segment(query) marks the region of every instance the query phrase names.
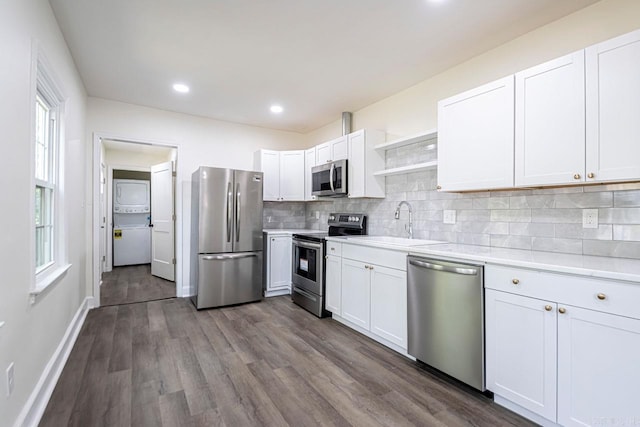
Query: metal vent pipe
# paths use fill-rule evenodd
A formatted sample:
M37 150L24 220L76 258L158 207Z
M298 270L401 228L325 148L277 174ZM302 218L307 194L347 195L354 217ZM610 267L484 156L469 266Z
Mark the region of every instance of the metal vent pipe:
M342 134L343 136L348 134L352 132L352 113L350 112L342 112Z

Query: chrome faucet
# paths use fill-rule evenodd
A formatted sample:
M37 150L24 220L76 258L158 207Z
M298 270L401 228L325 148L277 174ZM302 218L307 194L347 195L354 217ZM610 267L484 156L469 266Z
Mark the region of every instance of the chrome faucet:
M409 217L408 228L406 224L405 226L405 230L406 230L408 234L408 238L411 239L413 238L412 219L412 208L411 204L406 201L401 201L398 205L395 212L395 219L399 219L400 217L400 210L403 204L407 206L408 208Z

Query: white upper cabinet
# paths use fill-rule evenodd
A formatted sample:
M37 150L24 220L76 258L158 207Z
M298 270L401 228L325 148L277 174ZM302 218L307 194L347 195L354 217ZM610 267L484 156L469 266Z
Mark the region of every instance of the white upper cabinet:
M380 131L362 129L348 135L348 197L355 198L363 197L380 198L385 198L385 178L382 176L375 176L374 172L384 169L385 161L384 153L377 150L375 150L375 146L385 141L385 133Z
M317 160L318 165L336 160L348 159L347 135L335 139L316 146Z
M584 50L573 53L515 74L515 187L526 186L571 184L583 182L585 178L585 127Z
M587 160L586 164L587 182L632 180L640 178L640 92L640 30L586 48L587 133L586 138Z
M438 102L438 189L446 191L464 191L514 187L514 76L510 76Z
M305 151L305 159L304 163L305 173L304 186L305 184L304 199L306 201L310 201L317 200L317 196L312 195L312 168L317 165L316 152L316 147L314 147Z
M301 150L289 151L276 151L263 149L255 153L255 169L263 172L263 201L305 201L305 151Z

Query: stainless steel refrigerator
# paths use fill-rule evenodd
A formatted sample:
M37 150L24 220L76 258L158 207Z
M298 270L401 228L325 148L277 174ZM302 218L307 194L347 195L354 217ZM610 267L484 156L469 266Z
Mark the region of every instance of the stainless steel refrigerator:
M201 167L192 174L191 239L191 287L196 289L196 294L192 299L197 309L217 307L261 300L262 296L262 279L263 173L239 170L205 167Z

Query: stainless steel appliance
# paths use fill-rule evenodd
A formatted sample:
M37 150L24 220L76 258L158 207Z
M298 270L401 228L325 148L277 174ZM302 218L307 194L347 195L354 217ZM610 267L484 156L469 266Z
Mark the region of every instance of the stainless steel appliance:
M263 176L262 172L256 172L208 167L201 167L192 174L191 239L191 287L196 289L196 294L192 299L197 309L216 307L260 300L262 295L262 266Z
M483 267L479 265L462 264L439 260L408 256L408 353L417 359L481 391L485 391L483 280Z
M312 195L328 197L343 197L347 195L348 181L347 174L348 176L347 160L343 159L329 162L318 166L312 167Z
M292 275L292 301L319 317L324 317L329 314L325 308L325 280L326 264L325 260L326 246L325 236L367 235L367 220L365 214L341 214L331 213L328 222L329 227L328 232L308 234L294 234L292 240L293 244Z

